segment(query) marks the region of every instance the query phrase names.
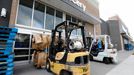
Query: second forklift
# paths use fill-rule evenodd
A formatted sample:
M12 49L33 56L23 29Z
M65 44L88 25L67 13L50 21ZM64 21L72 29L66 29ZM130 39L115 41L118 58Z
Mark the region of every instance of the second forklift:
M110 36L106 35L98 35L94 38L87 39L91 42L91 41L93 42L89 44L91 45L87 44L89 45L89 50L90 52L89 57L90 55L90 60L95 60L102 61L106 64L113 63L118 63L117 53L117 49L114 48L112 43L111 42Z

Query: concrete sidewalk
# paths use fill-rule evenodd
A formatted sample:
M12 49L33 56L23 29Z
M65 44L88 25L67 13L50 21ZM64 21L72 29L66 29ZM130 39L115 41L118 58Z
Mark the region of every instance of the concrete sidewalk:
M134 75L134 55L132 55L130 56L124 61L113 69L105 75Z

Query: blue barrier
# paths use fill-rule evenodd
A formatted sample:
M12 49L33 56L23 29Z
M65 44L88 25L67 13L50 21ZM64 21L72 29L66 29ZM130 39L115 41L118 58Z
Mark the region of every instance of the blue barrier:
M12 53L13 43L15 41L15 37L17 33L18 29L14 28L10 28L2 26L0 26L0 75L13 75L13 71L14 65L13 61L14 57L14 54Z
M5 40L8 39L6 40L11 39L15 39L16 33L7 33L9 34L1 33L0 31L0 40L5 39Z
M13 70L9 70L11 71L8 70L6 71L0 71L0 75L13 75Z
M14 67L14 63L12 62L8 63L4 63L0 64L0 68L6 67L10 68L8 67Z
M7 39L9 40L0 40L0 45L6 44L4 45L8 44L6 45L10 44L13 44L14 40L13 40Z
M5 67L7 66L4 67L0 67L0 71L12 71L14 67L13 66L9 67Z
M14 58L14 54L9 55L1 56L0 57L0 61L8 60L7 61L10 59L13 59Z
M11 54L12 52L11 47L10 49L0 50L0 56L7 55Z
M10 53L14 52L10 49L6 50L0 50L0 56L12 54Z
M11 28L0 26L0 32L12 32L17 33L18 29L14 28Z
M4 65L8 65L9 64L10 66L10 63L13 63L13 59L7 59L9 60L4 60L0 61L0 66Z

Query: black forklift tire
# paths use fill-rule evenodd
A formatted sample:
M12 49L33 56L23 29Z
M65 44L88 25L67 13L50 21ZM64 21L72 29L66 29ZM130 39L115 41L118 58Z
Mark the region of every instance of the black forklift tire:
M109 58L110 63L114 63L112 58Z
M110 64L110 59L108 57L104 57L103 62L106 64Z
M50 62L48 60L46 63L46 70L49 72L51 72L50 66Z
M62 70L60 73L60 75L73 75L71 73L65 70Z
M89 55L89 60L92 61L94 60L92 55Z

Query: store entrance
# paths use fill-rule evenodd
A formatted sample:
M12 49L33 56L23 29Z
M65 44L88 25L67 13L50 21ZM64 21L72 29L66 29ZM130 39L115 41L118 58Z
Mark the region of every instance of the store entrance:
M32 57L33 54L36 50L32 48L32 44L33 34L30 34L18 33L15 40L14 50L15 54L14 65L15 63L14 70L14 75L45 75L43 74L48 75L53 75L49 73L44 69L46 68L42 67L43 68L35 66L33 62ZM38 40L39 42L39 37Z

